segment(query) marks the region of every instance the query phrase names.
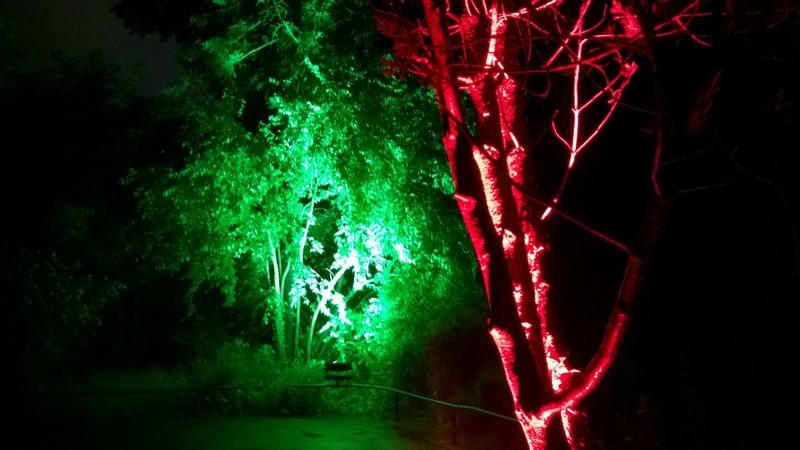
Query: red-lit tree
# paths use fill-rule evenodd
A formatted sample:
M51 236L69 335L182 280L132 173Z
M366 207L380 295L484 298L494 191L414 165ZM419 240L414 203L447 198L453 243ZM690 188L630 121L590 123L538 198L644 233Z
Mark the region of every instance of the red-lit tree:
M658 181L669 135L654 46L657 39L681 36L699 46L709 45L709 37L697 31L723 29L732 22L733 2L630 0L487 0L443 0L387 1L376 14L379 30L394 42L394 57L385 63L388 73L416 75L437 93L443 128L443 140L455 186L455 196L478 258L490 307L489 329L500 354L517 417L531 449L547 448L554 434L548 430L560 422L561 434L572 449L592 446L580 401L595 389L614 361L631 318L632 306L642 294L645 278L670 208L669 197ZM621 243L558 207L562 194L569 190L570 174L619 108L627 106L622 94L639 72L653 80L644 113L655 118L648 132L650 195L641 207L643 222L635 227L639 234ZM543 272L542 258L545 253L544 220L556 215L624 252L627 262L616 301L595 354L585 367L573 367L565 357L566 351L554 337L557 328L548 314L548 285ZM686 128L701 129L714 98L714 81L695 100ZM535 176L546 172L559 174L557 182L548 190ZM557 145L567 152L563 159L546 156ZM766 21L769 15L762 9L756 12Z

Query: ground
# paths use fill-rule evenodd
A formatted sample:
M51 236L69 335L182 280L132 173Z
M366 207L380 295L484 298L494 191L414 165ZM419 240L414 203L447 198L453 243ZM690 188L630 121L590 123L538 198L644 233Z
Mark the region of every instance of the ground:
M206 396L184 391L159 391L146 394L130 391L122 391L116 395L98 395L78 392L29 396L5 403L7 421L0 421L6 441L15 443L8 448L15 450L51 449L66 450L292 450L318 449L325 450L485 450L493 449L514 450L525 448L519 426L514 422L471 411L454 409L419 401L400 401L391 417L290 412L293 408L270 412L256 407L248 415L224 414L224 403L216 404L216 408L204 408Z
M162 417L125 419L96 417L76 419L64 418L58 424L49 419L27 429L13 449L105 450L109 449L122 450L301 450L312 449L335 450L425 450L448 449L453 447L436 444L432 438L401 428L394 421L347 417L259 417L235 418L213 417L184 418Z

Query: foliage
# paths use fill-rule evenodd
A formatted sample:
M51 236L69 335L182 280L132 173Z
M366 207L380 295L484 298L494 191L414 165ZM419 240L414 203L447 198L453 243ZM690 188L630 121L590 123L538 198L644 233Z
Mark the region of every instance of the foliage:
M13 46L16 36L16 30L14 24L6 18L0 18L0 82L4 83L8 82L8 78L13 77L14 70L19 67L19 63L23 58L23 52Z
M6 331L14 333L18 352L23 355L25 370L31 373L44 373L52 370L55 365L68 361L83 350L89 333L93 332L100 325L95 310L102 305L117 298L123 286L121 282L106 278L95 279L81 267L81 263L68 254L65 259L56 252L46 253L21 247L14 248L10 246L2 250L7 259L0 267L3 279L0 285L4 296L16 300L15 304L7 305L11 310L7 316Z
M433 102L429 93L412 85L381 76L378 61L385 50L370 24L370 9L361 3L317 1L297 3L232 1L207 4L209 13L193 15L180 54L189 73L181 86L164 97L164 116L184 118L182 131L176 140L186 153L185 167L133 171L126 180L137 185L143 213L153 226L152 251L163 270L184 271L192 282L191 294L219 289L228 304L245 303L261 308L270 336L267 342L275 346L280 360L292 356L358 359L388 355L388 337L376 345L380 329L386 331L392 320L388 311L402 312L430 303L430 327L413 320L421 334L453 318L467 289L451 289L464 274L453 265L465 253L453 228L452 187L444 159L435 152L434 108L420 114L419 105ZM342 50L344 42L363 50L362 55ZM380 293L393 282L392 296ZM325 333L321 341L313 339L316 333ZM474 277L465 265L467 280ZM385 350L367 350L384 344ZM409 325L398 319L396 327Z
M291 385L324 384L322 362L306 363L276 360L274 349L268 346L251 345L241 340L233 340L221 346L207 356L198 358L185 365L172 369L153 366L146 369L119 371L104 371L77 383L67 383L51 387L56 390L109 391L144 390L199 389L189 405L180 396L174 397L165 392L166 401L159 403L154 399L107 396L94 402L94 406L107 413L119 415L121 410L135 407L150 414L146 408L157 405L162 413L167 411L194 415L233 416L275 414L347 414L385 416L389 413L393 404L391 396L379 391L343 389L316 389L286 388ZM356 382L366 381L362 375L357 374Z
M5 131L0 139L4 151L1 161L3 202L6 214L0 246L4 258L2 264L3 328L9 335L5 342L14 342L11 359L30 377L60 368L73 369L81 359L88 340L100 324L97 312L103 306L118 299L130 280L128 270L136 254L134 240L131 234L134 210L117 182L135 152L129 127L144 123L145 104L133 96L134 80L120 78L116 67L109 65L98 54L81 63L56 54L54 69L25 73L12 64L4 75L0 98L5 106L15 112L4 119Z

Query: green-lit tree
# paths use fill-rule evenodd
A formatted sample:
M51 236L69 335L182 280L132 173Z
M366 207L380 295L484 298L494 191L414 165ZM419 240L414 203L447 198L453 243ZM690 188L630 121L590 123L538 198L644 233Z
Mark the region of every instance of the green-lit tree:
M317 1L288 4L278 2L214 1L187 19L192 37L180 36L182 58L187 69L183 85L165 96L167 114L185 118L186 125L177 140L188 156L184 168L135 171L128 179L140 185L143 212L154 225L154 250L165 269L186 271L195 291L205 286L221 290L228 302L247 302L259 308L280 358L352 357L351 352L389 352L387 325L419 302L445 301L445 305L430 305L431 321L455 321L458 295L470 295L470 286L453 290L453 278L472 272L470 264L460 264L465 253L457 235L444 226L455 211L449 197L451 189L445 161L436 153L433 107L420 114L417 106L434 102L425 90L381 75L380 58L386 51L371 23L371 11L366 4ZM411 297L411 278L440 287L429 291L430 299ZM379 291L392 283L392 299ZM409 285L405 295L399 285Z

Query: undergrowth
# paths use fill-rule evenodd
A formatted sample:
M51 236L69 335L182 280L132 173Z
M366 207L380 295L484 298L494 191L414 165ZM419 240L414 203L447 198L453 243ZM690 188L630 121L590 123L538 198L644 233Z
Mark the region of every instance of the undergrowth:
M90 395L49 397L45 400L49 406L58 404L60 412L65 407L99 415L115 414L144 415L159 414L243 416L258 415L337 415L387 417L393 412L394 396L389 392L355 388L296 388L295 385L330 385L324 378L323 362L277 361L272 347L249 345L239 339L222 345L207 356L175 369L168 370L158 367L136 370L99 373L86 379L60 384L50 391L91 393ZM368 384L372 382L364 371L357 370L353 382Z

